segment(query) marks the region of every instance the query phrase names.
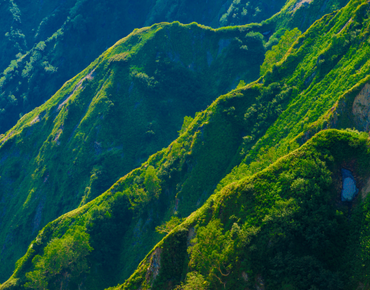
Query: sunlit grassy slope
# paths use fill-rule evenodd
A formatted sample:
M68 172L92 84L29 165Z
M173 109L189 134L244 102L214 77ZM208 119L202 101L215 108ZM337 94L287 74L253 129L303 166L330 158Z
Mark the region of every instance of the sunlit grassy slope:
M368 21L368 4L363 1L351 1L344 9L325 16L317 22L295 42L284 58L259 80L220 97L183 128L179 137L166 148L153 155L137 169L127 174L105 193L92 201L48 224L29 247L27 239L45 223L66 211L91 200L121 176L172 139L181 126L183 116L198 109L181 100L191 97L194 103L204 107L222 90L226 91L240 80L253 80L252 70L243 70L246 66L259 68L263 57L263 30L269 23L247 27L213 30L196 25L160 24L136 32L110 49L81 74L69 82L48 102L23 118L3 139L4 173L2 179L5 202L2 211L7 226L2 236L6 245L4 252L21 254L28 246L27 254L17 264L15 273L2 287L6 289L21 287L28 280L24 273L33 271L37 260L31 261L35 255L42 255L49 240L66 236L67 229L82 228L88 233L93 250L87 259L90 270L69 281L71 289L82 283L87 289L100 289L122 283L131 275L139 262L162 237L153 229L174 215L186 217L202 205L215 190L215 194L206 203L210 209L191 215L203 217L198 220L189 218L185 224L159 244L163 250L156 250L156 258L150 254L137 271L122 287L136 289L140 286L171 289L184 280L187 272L197 272L209 287L254 287L255 283L266 283L271 287L301 287L306 281L295 278L300 272L276 273L279 263L285 263L287 258L304 271L311 269L319 281L310 286L340 289L366 280L364 275L336 277L342 266L329 252L329 264L316 255L328 245L321 243L321 235L339 251L359 251L361 247L349 247L350 242L358 243L362 239L345 217L346 206L333 201L341 191L332 185L339 180L340 166L348 166L363 181L366 177L366 138L356 133L331 131L316 138L322 143L299 148L303 157L293 160L294 154L284 159L298 166L286 166L277 173L274 166L260 174L264 185L256 189L261 203L247 210L225 204L222 211L213 211L212 200L226 198L227 186L268 166L273 161L295 149L316 131L332 126L346 126L344 122L329 122L337 101L346 97L348 107L367 81ZM216 226L215 237L231 245L228 253L216 253L223 264L215 268L203 264L202 257L185 254L194 231L187 232L197 223L212 234ZM320 235L309 238L300 227L313 230L312 225L298 222L289 228L293 216L308 222L310 209L323 201L326 206L317 214L323 225L337 223L350 231L348 239L340 243L323 229ZM251 255L232 242L231 226L240 228L247 234L241 245L252 247ZM262 251L251 244L252 238L276 253L276 261L267 261ZM297 247L295 238L289 239L290 230L299 231L309 246L306 252ZM50 288L59 288L64 275L45 276ZM244 270L239 273L232 271L236 264L228 262L241 255ZM276 226L277 245L267 239L267 233ZM166 242L180 244L179 254L167 250ZM339 147L345 154L323 150L335 148L332 140L339 140ZM20 188L17 199L10 194L16 186ZM244 187L235 187L234 196L240 196ZM285 235L293 247L280 249L281 244L286 245ZM354 259L351 268L360 267L359 259ZM367 225L359 212L360 228ZM302 200L298 200L295 189L302 190ZM286 217L280 221L279 211L286 211ZM252 195L255 189L252 183L247 191ZM191 53L195 44L200 56ZM171 120L167 130L163 130L166 120ZM319 198L310 200L316 189ZM234 198L239 207L246 203ZM300 160L307 160L307 165L299 165ZM358 208L366 206L357 199ZM306 166L313 175L305 175ZM236 69L234 75L229 74L230 68ZM348 123L354 118L348 112ZM147 111L137 111L142 105ZM152 114L157 108L161 115ZM197 245L204 246L199 237ZM132 160L128 164L119 160ZM22 168L28 165L29 173ZM172 37L172 32L182 39Z
M185 221L171 232L156 246L141 263L135 273L122 285L109 289L173 289L180 281L184 281L182 289L262 289L310 289L356 289L360 286L369 287L369 199L366 191L362 191L352 203L341 202L342 177L340 168L351 169L357 181L357 186L364 186L369 177L369 166L370 158L368 134L349 131L328 130L319 133L303 146L277 161L266 169L252 176L230 184L214 195L198 210L190 215Z

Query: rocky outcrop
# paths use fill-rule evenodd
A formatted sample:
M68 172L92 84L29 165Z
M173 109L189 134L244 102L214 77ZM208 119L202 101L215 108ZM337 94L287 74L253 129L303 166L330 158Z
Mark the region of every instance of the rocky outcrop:
M155 280L159 273L161 260L162 249L161 248L157 248L153 253L151 257L151 260L150 265L147 270L146 279L146 280L149 284L151 280L152 283Z
M363 131L369 131L370 129L370 84L365 84L365 85L358 95L356 96L354 101L353 103L352 110L354 121L356 125L356 128Z

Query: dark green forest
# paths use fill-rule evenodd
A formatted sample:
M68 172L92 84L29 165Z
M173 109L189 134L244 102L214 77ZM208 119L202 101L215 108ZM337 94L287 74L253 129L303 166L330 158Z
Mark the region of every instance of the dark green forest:
M104 3L87 1L29 2L12 0L1 2L1 59L0 94L0 245L0 289L247 289L263 290L370 289L370 136L370 94L370 5L365 0L259 1L127 1Z

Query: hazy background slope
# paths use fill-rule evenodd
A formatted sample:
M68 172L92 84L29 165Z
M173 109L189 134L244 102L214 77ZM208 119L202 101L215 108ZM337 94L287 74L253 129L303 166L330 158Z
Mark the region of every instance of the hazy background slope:
M318 15L339 5L338 1L331 1L327 9L321 0L316 0L309 5L296 7L293 2L286 5L281 13L264 23L215 31L194 24L186 28L178 24L153 26L149 29L137 31L101 56L87 69L68 83L47 103L21 119L17 125L2 136L1 199L0 210L2 231L0 235L1 259L7 262L0 272L4 280L10 275L11 268L8 263L13 264L25 251L29 242L41 227L65 212L85 203L102 193L116 180L137 166L151 154L170 143L176 136L181 127L183 117L202 110L218 96L237 86L240 80L248 83L258 77L265 50L278 41L285 29L300 25L302 15L310 15L304 25L315 20L311 14L319 9ZM77 67L88 61L85 56L95 51L88 44L99 36L113 38L115 33L104 33L104 25L97 25L107 16L98 13L100 18L88 17L89 13L103 12L106 4L87 5L83 0L76 3L64 2L62 11L75 19L89 19L97 28L90 31L86 25L80 33L68 16L63 28L45 42L38 42L29 53L24 54L8 69L4 81L13 87L12 92L21 92L20 86L26 85L27 90L48 90L55 77L63 78L67 76L47 61L48 56L67 64L67 60ZM137 19L134 12L112 4L108 7L115 13L126 11L133 19ZM62 13L56 7L44 4L45 11L40 8L37 13ZM201 200L197 202L199 207L212 191L206 190ZM65 66L66 72L71 73L71 66ZM27 83L20 80L27 75ZM36 96L41 97L44 93L37 92ZM68 60L66 52L73 56ZM162 2L167 6L173 2ZM115 21L119 22L121 18L117 16ZM116 26L117 31L123 29Z
M310 214L315 208L317 219L325 224L325 231L312 236L304 234L300 237L310 246L308 253L292 246L291 250L297 251L292 265L299 264L304 274L307 268L317 274L324 286L335 289L365 281L361 271L352 281L349 272L339 280L336 272L346 268L340 261L351 261L334 255L349 248L355 251L362 251L357 234L359 228L354 228L354 248L349 247L351 239L341 241L328 229L339 231L338 223L349 231L352 227L344 217L353 204L340 203L340 167L352 170L361 189L367 182L367 135L355 133L326 133L315 139L321 149L310 149L306 156L307 145L289 156L297 165L296 169L290 168L291 161L283 162L253 178L263 177L256 191L243 181L241 187L224 187L268 166L273 161L293 150L306 141L310 121L313 129L319 130L331 127L346 127L354 123L360 129L366 128L366 122L359 122L370 105L362 100L367 93L369 69L369 35L369 4L365 1L351 1L345 8L323 17L289 47L281 60L273 63L267 73L258 81L220 97L207 108L184 126L180 136L167 148L151 156L142 166L123 177L108 191L84 206L63 216L46 226L32 243L23 259L17 265L13 277L3 285L4 288L19 287L27 281L25 273L33 271L37 260L32 262L34 255L44 255L44 247L54 238L69 239L68 229L86 232L94 250L86 260L92 272L77 276L72 288L82 281L86 288L102 289L115 283L122 283L134 270L138 262L148 253L148 257L123 287L131 289L154 286L161 290L165 284L169 289L184 280L188 265L186 248L195 231L188 227L171 235L152 252L149 251L161 237L154 228L174 216L185 217L201 206L214 191L224 199L232 191L231 202L217 212L213 219L221 218L226 227L222 237L236 221L244 230L253 232L253 226L264 226L264 233L257 240L264 248L251 251L257 256L248 257L248 251L240 253L246 260L243 265L252 280L237 276L228 284L232 288L237 283L263 281L267 277L269 285L291 285L297 275L292 272L278 277L291 277L291 281L274 280L273 271L280 270L280 261L290 261L285 240L278 239L273 249L276 263L267 260L263 254L269 247L268 233L275 228L278 237L287 233L280 231L279 224L286 226L290 238L289 218L280 220L275 211L280 212L282 206L304 223L310 220ZM24 125L36 117L39 112L35 111L23 118L13 130L18 133L4 143L4 147L22 143L29 127ZM221 200L215 207L211 197L198 222L205 227L214 210L223 207ZM214 286L218 279L206 275L219 269L198 268L199 259L188 267L199 271ZM256 207L246 208L238 198L245 193L258 201ZM110 60L124 66L130 64L130 53L118 54ZM65 89L72 91L82 78L89 75L93 66L71 82ZM329 256L331 264L320 260L319 252L326 249L336 249ZM46 272L44 276L52 287L59 288L62 278L50 277ZM367 207L358 197L359 219L365 218ZM57 147L59 139L50 136L44 148ZM175 23L171 25L172 29L206 29L193 25L182 27ZM231 261L240 261L231 253L225 260L232 267L240 267ZM58 95L44 107L58 108ZM292 197L298 199L302 212L288 200ZM239 33L238 28L214 31L216 32ZM38 175L39 180L47 183L51 175ZM76 131L76 142L83 140L83 131ZM354 260L349 268L361 267L361 260ZM315 230L318 222L306 223L311 232ZM251 33L249 41L262 39L257 33ZM303 280L298 280L292 286L309 285ZM55 123L54 136L58 136L59 123ZM84 99L82 95L75 99L75 106ZM367 223L361 221L357 226L366 228ZM32 194L28 202L39 203L38 199L32 200ZM101 57L115 53L114 48ZM347 124L341 119L340 114L345 115ZM287 241L299 245L295 238ZM178 253L170 251L180 245ZM286 258L278 255L279 251L286 254ZM47 122L49 116L47 112L43 118ZM66 126L60 136L69 131ZM151 29L158 29L162 25L155 25ZM76 162L87 162L81 157ZM162 249L166 254L160 260ZM101 108L106 108L101 98ZM312 257L304 258L302 252ZM273 133L276 138L267 138ZM284 196L285 191L293 194ZM230 171L229 175L219 182Z
M3 133L15 124L21 114L28 112L46 101L60 88L63 83L78 73L109 47L121 38L126 36L134 29L164 21L181 20L184 24L196 21L202 24L217 27L233 24L244 24L267 19L280 10L285 1L281 0L277 1L272 5L264 1L250 1L248 6L245 1L235 1L239 4L217 0L201 1L159 1L152 0L126 1L111 1L107 2L82 0L54 1L49 0L43 1L6 0L1 2L0 7L1 18L0 35L0 106L0 133Z

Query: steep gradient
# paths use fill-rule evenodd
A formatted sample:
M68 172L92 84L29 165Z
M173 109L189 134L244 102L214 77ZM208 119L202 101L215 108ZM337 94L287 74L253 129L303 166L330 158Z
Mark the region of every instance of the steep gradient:
M168 145L177 135L185 116L206 108L219 94L228 91L242 79L248 82L256 78L263 58L264 49L261 34L249 34L239 29L222 29L217 31L194 24L186 26L174 23L156 25L135 32L115 45L93 63L82 73L64 85L62 89L46 103L21 119L1 140L1 174L2 178L1 203L1 261L10 261L19 257L25 250L26 245L42 226L64 213L86 203L103 192L119 178L141 164L151 154ZM242 46L254 48L247 51ZM3 276L7 271L1 270Z
M285 0L274 1L274 5L267 5L267 1L249 1L249 6L245 7L246 1L239 2L238 9L232 1L211 0L207 1L164 1L160 0L112 1L107 2L79 0L55 1L48 0L42 1L5 0L0 3L0 59L0 124L0 133L3 133L12 127L21 116L47 101L67 80L73 77L88 65L109 47L121 38L125 37L134 29L164 21L171 22L177 20L187 24L195 21L205 25L211 25L215 28L232 24L245 24L264 20L278 12L285 3ZM238 23L224 20L220 22L220 17L229 11L233 12L229 18L238 19ZM239 19L242 15L244 9L249 15Z
M190 122L185 122L179 138L167 148L150 157L141 167L125 176L103 195L47 225L28 249L27 255L18 262L13 277L1 287L20 287L31 280L29 272L42 271L37 261L48 258L46 246L54 237L64 241L71 239L67 229L86 232L93 250L86 258L91 272L84 271L68 281L61 273L43 275L50 287L59 288L60 283L69 283L71 289L83 286L89 289L100 289L122 283L132 274L138 263L161 237L154 229L172 216L186 217L202 205L212 192L224 198L227 186L270 165L273 161L295 149L317 131L330 127L347 127L346 123L356 124L360 130L367 125L360 120L368 111L358 104L351 112L352 104L362 103L368 77L368 3L364 1L351 1L347 6L320 19L298 39L277 64L259 80L222 96ZM66 210L88 201L104 189L103 177L111 176L107 172L116 172L119 149L114 143L120 131L114 129L125 122L123 110L114 111L123 99L116 100L116 92L120 92L119 83L129 76L131 80L125 86L125 92L136 89L153 89L160 85L154 69L135 65L135 52L138 47L155 42L155 35L165 33L168 24L160 24L136 33L108 51L85 71L66 85L55 97L39 109L25 116L2 140L5 160L14 161L17 156L29 163L22 151L41 140L43 144L34 161L38 166L29 177L39 183L33 191L26 188L16 209L34 208L28 222L37 226L43 211L49 220L58 209ZM221 216L236 221L235 230L241 227L255 236L264 223L275 223L275 211L286 210L289 217L302 207L299 217L307 221L309 210L321 201L329 206L318 213L319 219L329 223L342 223L347 230L352 228L342 216L349 205L339 207L338 218L331 215L337 205L329 202L336 197L332 181L342 165L363 181L367 178L366 138L364 134L339 132L316 137L324 144L302 147L300 153L309 164L286 173L281 177L262 182L259 194L270 192L273 198L263 197L258 205L238 216L238 210L230 206L214 215L208 210L200 220L205 233L224 224L225 230L214 233L222 241L228 241L231 233L225 236L230 227ZM236 257L233 253L218 253L225 262L218 270L202 265L202 258L186 255L188 228L166 239L143 263L135 274L122 287L136 289L140 287L173 288L185 279L186 272L196 270L211 287L232 287L240 277L230 275L230 281L216 278L218 271L228 276L233 266L228 266L227 261ZM197 73L197 67L210 69L220 47L234 56L219 66L235 61L234 67L242 68L257 57L249 59L251 55L258 55L263 49L265 28L279 25L268 22L260 25L213 31L194 24L187 26L172 23L170 30L183 29L182 37L189 37L194 29L205 33L204 41L211 41L209 58L206 50L200 63L193 66L191 49L178 50L178 58L175 53L165 57L177 64ZM331 265L322 264L313 253L327 249L314 247L302 256L292 256L305 272L306 267L313 267L327 288L341 289L353 282L347 276L339 281L335 273L340 270L340 260L333 260ZM270 285L301 288L305 281L293 281L299 273L281 273L289 280L273 282L273 271L264 272L268 264L260 250L243 266L242 279ZM11 189L23 173L14 162L10 162L3 184ZM22 234L29 230L20 212L19 219L10 220L8 233ZM47 138L32 139L34 135L26 133L34 126L50 126L51 130ZM112 156L113 161L107 165L100 163L95 167L86 163L93 152L104 155L106 161ZM43 186L49 186L57 193L80 188L75 195L43 195ZM179 257L169 250L161 259L161 251L166 250L165 241L180 245ZM5 237L5 253L14 253L12 247L16 241L10 234ZM157 134L155 127L145 127L143 140L153 140ZM341 252L350 244L349 239L337 244L329 234L328 240ZM225 90L242 79L248 82L248 75L235 75L225 86ZM72 154L54 154L61 144L70 144ZM85 168L89 168L87 182L73 181ZM321 148L335 148L336 139L346 154L342 155ZM296 205L294 190L301 190L305 196L301 204ZM67 163L65 168L49 174L63 164L64 158L71 158L74 167ZM285 179L293 194L283 195L285 188L279 186ZM309 243L321 245L320 239L303 237ZM319 198L310 205L310 198L316 189ZM306 169L314 175L306 177L314 184L304 182ZM118 48L124 44L130 45L130 38L133 42L130 50ZM290 260L291 251L283 252L278 245L277 249ZM220 76L216 75L212 83L222 85ZM364 277L357 276L354 283L365 283ZM207 218L210 214L214 222L207 229ZM225 38L230 34L231 42L220 41L219 35ZM265 242L269 225L259 239ZM200 238L190 243L203 245ZM129 70L115 79L120 70ZM360 266L357 259L349 267ZM137 125L140 118L132 111ZM125 126L125 130L137 130L132 126ZM134 108L144 103L129 103ZM277 232L277 236L284 236L286 232ZM225 76L227 67L219 73ZM89 124L99 124L95 130ZM236 189L235 196L239 196L241 191ZM95 96L90 104L88 96ZM279 196L287 199L279 203ZM20 188L33 184L26 182ZM189 242L195 233L191 230ZM259 263L253 268L253 259ZM83 117L77 112L87 112ZM13 200L9 193L6 200ZM206 204L212 204L213 196ZM359 227L367 225L361 221ZM235 204L243 204L234 199ZM358 236L352 241L360 241ZM180 44L177 38L174 45Z
M352 171L358 183L364 186L364 181L369 180L369 139L367 133L329 130L319 133L303 146L257 174L226 186L217 194L211 197L202 208L193 213L179 226L172 231L153 249L139 266L136 272L122 285L109 289L171 289L182 280L180 289L355 289L368 287L370 281L368 274L370 265L369 254L369 198L365 189L350 203L341 201L341 168L346 168Z

